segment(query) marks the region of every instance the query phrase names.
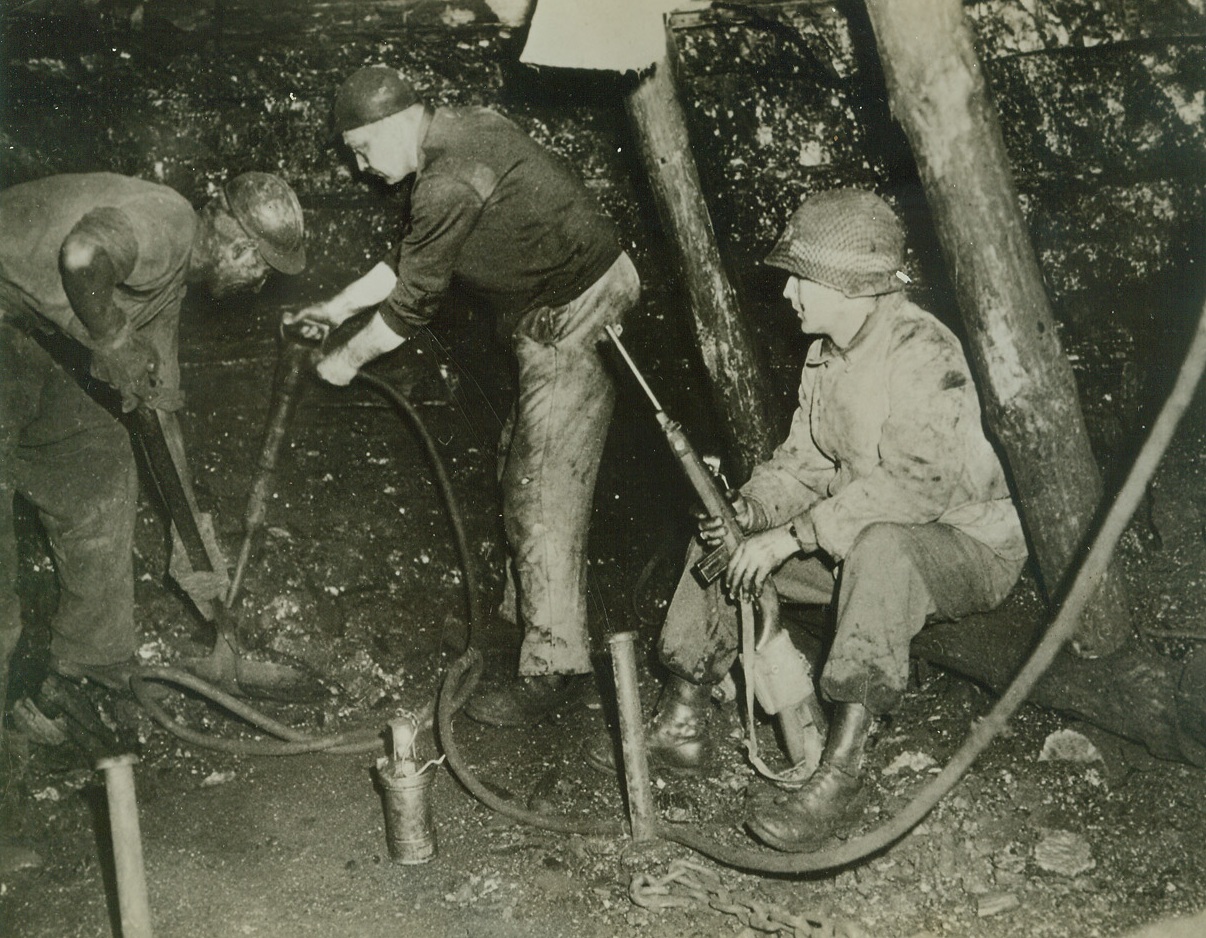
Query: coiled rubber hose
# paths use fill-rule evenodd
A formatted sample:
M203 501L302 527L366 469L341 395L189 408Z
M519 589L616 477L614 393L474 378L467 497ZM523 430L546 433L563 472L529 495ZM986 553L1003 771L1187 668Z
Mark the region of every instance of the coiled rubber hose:
M321 736L308 735L277 721L210 683L182 669L171 667L141 669L138 676L131 678L131 688L142 706L159 724L178 737L194 745L237 755L293 755L310 752L325 751L343 753L360 753L382 748L383 731L378 728ZM217 704L256 727L279 738L275 740L251 740L226 738L194 730L174 719L157 701L147 686L149 682L160 682L184 687Z
M1206 305L1172 391L1099 530L1051 627L997 703L973 728L941 773L920 789L905 807L882 825L839 846L807 854L784 854L766 849L725 844L688 827L657 822L658 836L700 853L724 865L755 872L785 875L810 873L841 868L885 849L912 829L950 791L983 750L1001 732L1077 628L1084 609L1105 574L1119 539L1141 501L1206 368ZM470 794L494 811L524 823L556 832L615 837L626 829L623 823L554 816L528 810L496 795L480 782L461 756L452 729L452 718L472 693L481 676L482 658L471 642L469 649L449 666L440 689L436 711L439 738L449 768ZM479 599L461 514L437 448L412 404L383 379L363 372L359 376L408 416L427 449L455 534L464 569L472 637L480 623ZM256 713L236 700L223 695L222 705L280 737L276 754L311 751L357 752L380 744L376 735L370 747L361 732L309 739ZM214 747L212 737L196 733L195 744ZM140 693L139 698L152 714L162 710ZM194 687L174 674L169 679ZM159 670L147 675L158 679Z
M1172 390L1098 532L1053 623L1024 666L990 712L972 728L962 745L939 775L923 786L904 808L881 825L836 847L807 854L785 854L761 848L736 846L720 842L688 827L658 822L658 836L694 850L724 865L754 872L788 875L837 869L884 850L920 822L954 786L979 755L1004 728L1077 628L1085 607L1104 576L1120 537L1137 509L1206 368L1206 308L1204 304L1193 340ZM496 811L537 826L561 832L595 833L602 824L574 822L518 809L484 789L464 764L452 738L451 720L456 708L454 695L465 696L460 687L462 681L471 688L480 674L480 660L472 649L448 669L437 709L441 738L450 768L473 794ZM607 825L607 834L618 825Z
M311 752L360 753L383 749L384 731L377 727L320 736L307 734L279 722L201 678L177 667L143 668L129 683L135 697L152 718L171 733L193 745L238 755L286 756ZM463 569L471 634L480 623L479 591L458 502L435 442L414 406L390 384L374 374L361 371L356 379L373 388L407 416L424 444L452 526L457 549ZM150 682L171 684L187 688L278 739L231 739L195 730L176 720L162 707L148 687ZM416 715L416 723L422 729L433 724L435 704L434 699ZM449 703L458 710L473 691L471 685Z

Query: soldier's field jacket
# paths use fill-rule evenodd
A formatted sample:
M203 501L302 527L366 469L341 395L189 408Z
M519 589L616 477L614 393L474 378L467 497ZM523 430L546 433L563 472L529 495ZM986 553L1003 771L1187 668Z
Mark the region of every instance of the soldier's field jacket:
M758 466L742 490L770 527L794 520L803 538L813 531L821 549L840 562L862 530L876 522L947 524L980 541L1004 558L1023 559L1028 550L1000 461L984 433L978 397L958 338L935 318L897 293L885 295L849 347L838 350L828 338L811 344L802 371L798 404L788 436L768 461Z

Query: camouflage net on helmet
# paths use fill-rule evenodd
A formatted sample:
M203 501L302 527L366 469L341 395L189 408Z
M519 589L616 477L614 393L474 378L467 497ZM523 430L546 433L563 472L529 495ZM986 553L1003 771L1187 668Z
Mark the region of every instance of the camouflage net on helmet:
M904 261L904 229L891 207L879 196L863 190L840 189L820 193L809 198L794 213L777 244L766 259L766 263L784 269L798 277L826 285L852 297L876 295L902 289L906 281L897 275Z

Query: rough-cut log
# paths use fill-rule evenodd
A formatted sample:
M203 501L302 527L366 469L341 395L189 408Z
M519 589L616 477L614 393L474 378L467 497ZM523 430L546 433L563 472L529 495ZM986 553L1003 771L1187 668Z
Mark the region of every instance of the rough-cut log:
M1071 716L1138 744L1159 758L1206 766L1206 650L1199 650L1183 662L1146 650L1137 642L1112 657L1087 660L1062 652L1028 697L1031 703ZM967 678L999 694L1005 691L1044 632L1049 615L1032 581L1026 579L1003 606L993 612L927 626L911 643L912 656ZM796 643L813 662L824 662L824 628L819 618L790 611Z
M1031 543L1048 593L1057 593L1083 545L1103 492L1100 477L1089 445L1071 368L1061 349L1041 275L1018 202L997 116L988 94L960 0L866 0L894 112L910 141L964 318L989 422L1006 453ZM1111 574L1084 616L1074 647L1086 655L1109 655L1124 646L1131 633L1118 576Z
M1206 766L1206 653L1199 652L1182 662L1148 651L1135 642L1110 658L1086 660L1067 654L1061 655L1032 691L1030 701L1076 717L1116 735L1141 743L1156 757ZM1004 691L1040 636L1045 618L1036 598L1024 609L1024 598L1013 597L1007 607L990 614L969 617L959 622L939 623L928 628L913 640L912 653L921 659L966 676L998 692Z
M743 480L754 465L770 456L774 443L765 370L759 365L748 328L737 307L735 292L724 270L689 143L685 120L676 91L670 53L626 97L626 108L663 225L673 243L689 299L698 344L711 381L715 403L738 474Z

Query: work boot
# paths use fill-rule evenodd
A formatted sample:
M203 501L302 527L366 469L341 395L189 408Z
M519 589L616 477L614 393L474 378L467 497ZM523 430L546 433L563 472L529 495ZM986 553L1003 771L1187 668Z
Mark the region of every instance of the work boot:
M130 683L131 678L138 676L144 668L136 656L132 656L120 662L106 665L83 664L51 656L48 667L52 673L78 684L86 681L118 694L128 697L134 696ZM144 684L145 692L153 701L161 702L172 694L167 686L157 681L149 681Z
M137 673L140 667L136 657L132 656L126 660L112 664L102 665L85 664L55 657L50 658L49 669L54 673L75 683L79 683L85 680L115 692L132 696L129 682L131 677Z
M826 842L857 809L856 800L863 787L862 763L865 744L876 718L862 704L842 703L838 707L831 726L820 766L799 791L775 799L774 803L758 809L746 820L746 827L757 839L778 850L797 853L813 852Z
M103 717L82 686L51 672L46 677L35 695L15 702L11 714L14 725L30 742L54 748L71 742L85 757L88 764L93 764L97 758L133 750L137 745L131 740L123 739Z
M663 688L655 716L646 727L645 742L649 766L661 768L671 774L697 776L711 758L711 746L706 731L711 715L711 686L692 683L673 675ZM586 753L587 763L598 771L614 774L617 768L617 753L611 737L608 733L590 745Z
M502 686L484 690L474 694L465 707L464 713L477 722L493 726L520 727L536 725L559 710L579 699L589 687L589 675L571 674L551 674L519 678Z

